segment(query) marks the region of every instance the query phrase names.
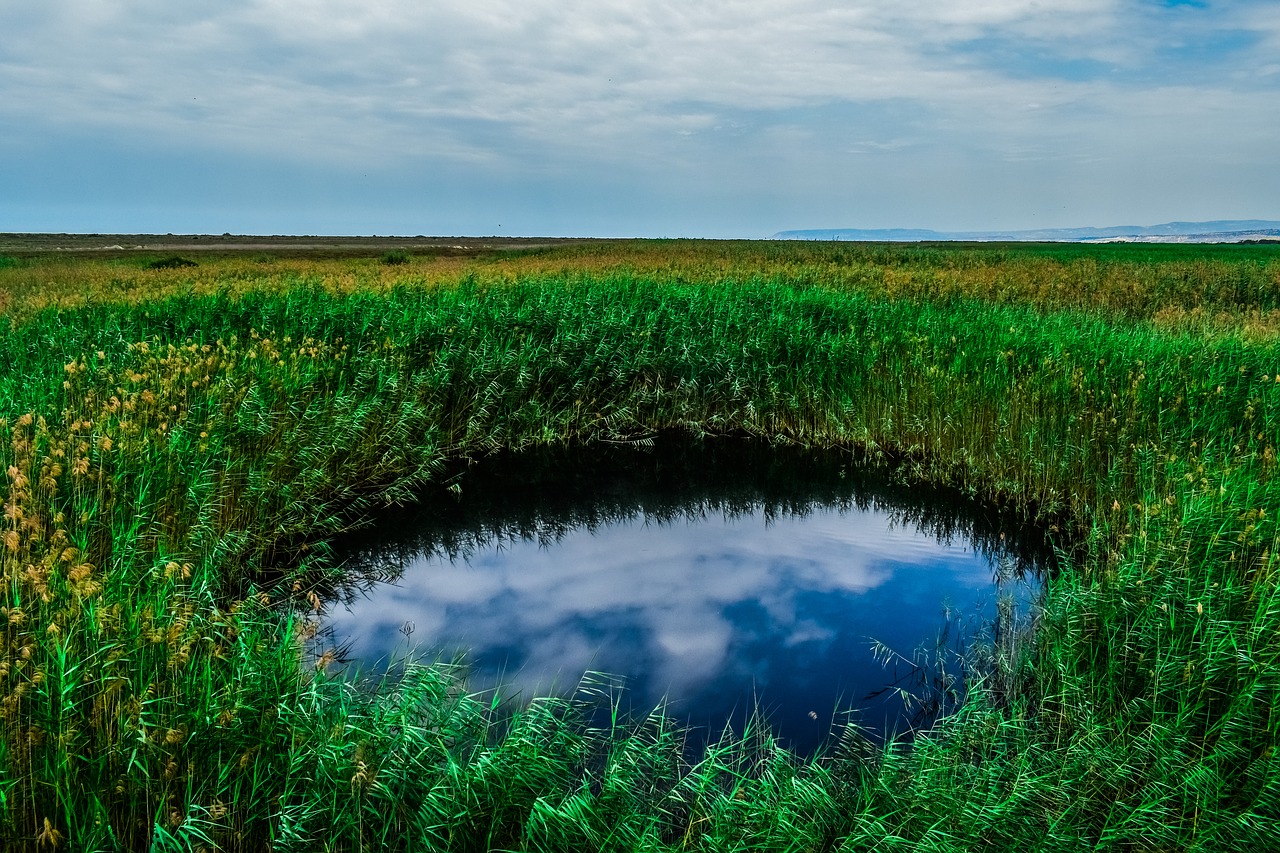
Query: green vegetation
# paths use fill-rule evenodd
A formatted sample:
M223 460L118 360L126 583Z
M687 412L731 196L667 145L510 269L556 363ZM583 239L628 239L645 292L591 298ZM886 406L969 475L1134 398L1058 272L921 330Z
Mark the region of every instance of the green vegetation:
M407 252L399 250L385 252L380 258L381 264L392 266L404 265L409 263L411 259L411 255Z
M431 258L419 265L219 259L192 269L144 271L109 262L34 261L0 272L0 306L11 320L0 339L0 468L5 474L0 546L0 829L13 849L354 849L1207 850L1275 848L1280 807L1280 595L1277 591L1280 416L1280 258L1271 247L1161 251L1156 247L909 247L660 242L573 247L504 258ZM1084 546L1050 588L1036 640L995 661L965 708L911 747L871 748L851 731L824 756L801 762L758 729L688 760L678 731L661 715L593 730L575 702L545 699L511 716L466 692L446 666L422 665L376 684L349 684L304 652L316 633L317 591L334 579L326 542L380 505L407 500L450 460L523 447L631 439L666 430L858 449L906 479L953 485L1046 522Z

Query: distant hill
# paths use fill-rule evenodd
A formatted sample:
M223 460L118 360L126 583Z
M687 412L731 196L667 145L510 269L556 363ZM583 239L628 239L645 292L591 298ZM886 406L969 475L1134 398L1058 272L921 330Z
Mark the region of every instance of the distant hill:
M943 232L924 229L815 229L779 231L772 239L910 242L931 241L1105 242L1239 242L1247 240L1280 240L1280 221L1262 220L1219 220L1200 222L1173 222L1150 226L1125 226L996 231Z

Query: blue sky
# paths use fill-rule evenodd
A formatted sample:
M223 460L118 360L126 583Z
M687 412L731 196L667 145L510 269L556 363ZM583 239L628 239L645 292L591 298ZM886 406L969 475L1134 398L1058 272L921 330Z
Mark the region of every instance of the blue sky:
M217 0L46 0L0 0L0 231L763 237L782 229L911 227L968 230L1158 223L1163 221L1280 217L1280 3L1270 0L861 0L701 0Z

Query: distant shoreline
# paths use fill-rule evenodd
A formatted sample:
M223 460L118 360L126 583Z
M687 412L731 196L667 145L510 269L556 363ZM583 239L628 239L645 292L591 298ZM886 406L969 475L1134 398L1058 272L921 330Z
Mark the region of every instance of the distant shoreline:
M326 253L344 254L394 250L470 254L477 252L542 248L591 242L597 242L595 238L503 237L495 236L477 237L272 235L128 234L0 233L0 253L23 254L73 253L78 254L112 254L146 252L222 252L234 254L247 252Z
M1216 220L1201 222L1172 222L1149 226L1118 226L1040 229L1001 231L936 231L925 229L858 229L854 228L785 230L773 235L774 239L892 242L1059 242L1094 243L1126 242L1147 243L1227 243L1280 241L1280 221L1264 220Z

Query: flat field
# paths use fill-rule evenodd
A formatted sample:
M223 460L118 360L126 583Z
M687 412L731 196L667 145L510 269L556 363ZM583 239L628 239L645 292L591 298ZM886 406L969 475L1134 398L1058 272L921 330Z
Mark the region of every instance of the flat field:
M1280 513L1280 246L914 245L659 241L506 244L395 239L373 243L107 237L80 252L0 234L0 468L5 474L0 546L0 833L12 849L154 850L1224 850L1280 848L1280 604L1276 516ZM643 440L662 432L844 448L905 482L956 487L1044 525L1071 548L1033 633L973 653L966 706L909 745L874 746L851 729L812 760L792 756L759 727L690 756L678 728L660 713L599 727L576 701L547 699L513 711L468 693L450 668L425 662L374 683L345 680L312 655L322 594L338 579L329 543L381 506L409 501L460 461L527 447Z

